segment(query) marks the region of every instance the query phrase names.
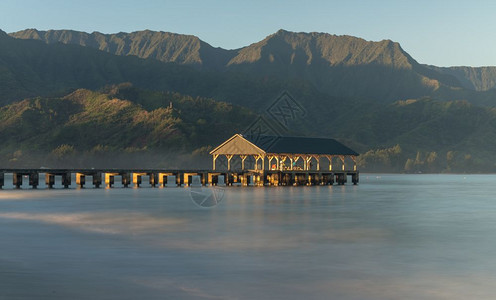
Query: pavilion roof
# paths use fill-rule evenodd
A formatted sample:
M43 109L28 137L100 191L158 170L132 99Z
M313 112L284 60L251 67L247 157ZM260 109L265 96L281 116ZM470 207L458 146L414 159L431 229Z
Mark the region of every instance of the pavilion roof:
M236 134L225 142L210 152L210 154L224 154L245 155L268 154L303 154L326 155L351 155L355 156L359 155L358 153L334 139L328 138L301 137L289 136L267 136L263 135L255 136Z

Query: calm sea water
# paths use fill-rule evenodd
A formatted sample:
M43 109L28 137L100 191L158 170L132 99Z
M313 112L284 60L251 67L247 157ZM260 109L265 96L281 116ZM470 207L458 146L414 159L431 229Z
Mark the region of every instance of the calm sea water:
M360 186L249 188L234 187L225 189L223 201L216 207L208 209L198 207L191 200L189 188L93 189L0 191L0 299L494 299L496 294L496 176L454 175L362 175Z

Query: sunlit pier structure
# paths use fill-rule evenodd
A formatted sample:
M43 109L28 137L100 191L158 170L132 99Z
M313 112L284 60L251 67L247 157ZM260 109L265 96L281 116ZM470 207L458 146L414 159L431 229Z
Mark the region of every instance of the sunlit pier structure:
M360 181L356 163L357 152L332 139L320 138L286 137L262 136L253 137L236 134L214 149L210 153L213 159L213 167L209 170L183 170L143 169L0 169L0 188L4 186L5 180L5 174L12 174L13 187L18 189L22 186L25 179L33 189L40 185L40 177L45 177L45 186L52 189L55 185L55 179L60 177L60 185L65 188L69 188L74 178L77 186L81 188L91 185L97 189L105 183L105 187L110 188L114 186L116 178L119 178L123 187L140 187L145 179L151 187L184 186L189 186L193 183L204 186L224 185L229 186L267 186L334 185L332 184L344 185L350 176L352 184L356 184Z

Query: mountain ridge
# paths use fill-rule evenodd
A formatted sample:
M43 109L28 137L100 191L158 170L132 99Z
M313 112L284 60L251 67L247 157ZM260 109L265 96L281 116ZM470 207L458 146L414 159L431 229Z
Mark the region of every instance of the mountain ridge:
M477 91L487 91L496 87L496 66L473 67L463 66L441 67L434 66L430 65L426 65L426 67L441 73L451 75L457 78L464 87L470 89Z
M205 47L204 51L223 52L220 56L230 57L225 66L247 62L252 62L246 52L260 51L260 46L265 46L275 39L281 38L290 41L302 41L308 45L311 40L316 40L322 50L320 54L324 54L331 65L346 64L352 64L383 63L375 57L369 57L365 59L351 54L349 49L344 48L369 48L374 45L387 45L383 48L396 48L406 55L398 43L390 40L374 41L368 41L364 39L347 35L335 35L319 32L292 32L281 29L260 41L238 49L227 50L220 47L215 48L206 42L193 35L187 35L161 31L142 30L128 33L124 32L109 34L104 34L97 31L90 33L71 30L56 30L40 31L36 29L28 29L8 34L16 39L33 39L43 41L48 44L60 42L66 44L74 44L91 47L117 55L135 55L142 58L152 58L166 62L175 62L187 64L201 64L205 62L200 56L200 48ZM342 57L335 55L336 50L331 53L330 48L336 49L336 44L340 44L347 53ZM403 61L398 64L391 56L388 63L398 67L412 67ZM408 55L406 60L414 60ZM168 42L170 47L164 47ZM366 53L366 55L373 55L373 53ZM292 42L292 46L297 45Z
M223 91L230 87L221 87L223 80L242 77L259 78L255 80L277 80L283 82L301 81L312 85L320 92L335 97L360 98L386 102L430 96L445 100L464 99L484 105L496 105L492 93L479 93L459 82L465 80L457 75L420 64L405 51L401 47L399 43L388 40L374 42L351 36L340 36L316 32L307 33L286 31L282 29L260 41L239 49L229 50L213 47L194 36L146 30L129 33L105 34L94 32L90 34L78 31L62 30L39 31L34 28L9 34L15 41L37 40L55 48L68 50L62 46L77 46L94 50L121 57L136 57L150 61L139 64L156 65L153 61L192 67L203 72L195 76L202 79L204 83L177 91L184 93L212 97L221 97L220 101L231 97ZM160 89L165 86L153 78L143 86L140 82L141 78L131 80L122 75L122 80L111 79L113 72L105 74L100 72L97 77L112 84L129 81L145 88ZM89 84L84 85L74 82L73 87L98 88ZM216 89L206 87L213 78L216 83ZM18 72L11 67L6 67L7 72ZM191 91L202 85L201 91ZM8 76L10 80L20 76ZM88 64L97 66L93 61ZM36 77L45 77L37 73ZM171 73L170 80L175 80Z
M35 29L28 29L9 34L10 36L20 39L31 39L40 40L48 44L58 43L71 44L90 47L116 55L133 55L142 58L151 58L165 62L173 62L190 65L203 65L207 60L207 67L216 68L216 64L209 61L222 61L222 57L228 57L232 51L219 48L215 48L195 36L179 34L169 32L145 30L128 33L122 32L111 34L104 34L96 31L91 33L71 30L57 30L39 31Z

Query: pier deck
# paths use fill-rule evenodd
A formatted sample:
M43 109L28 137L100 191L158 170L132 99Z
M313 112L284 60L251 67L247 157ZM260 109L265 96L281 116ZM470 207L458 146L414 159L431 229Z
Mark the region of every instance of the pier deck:
M0 169L0 189L5 185L5 174L12 174L13 187L20 189L23 184L23 180L27 180L32 188L38 188L40 181L40 176L44 174L46 188L53 188L55 184L55 177L59 175L63 188L70 188L74 176L78 187L83 187L90 184L97 189L104 184L109 188L114 187L115 177L120 177L123 188L131 186L138 187L142 186L142 178L146 177L151 187L182 186L191 186L195 175L199 177L199 184L206 186L224 185L229 186L288 186L311 185L344 185L350 176L352 184L359 184L359 172L355 170L326 171L322 170L187 170L153 169L44 169ZM91 182L86 181L86 177L91 177Z

